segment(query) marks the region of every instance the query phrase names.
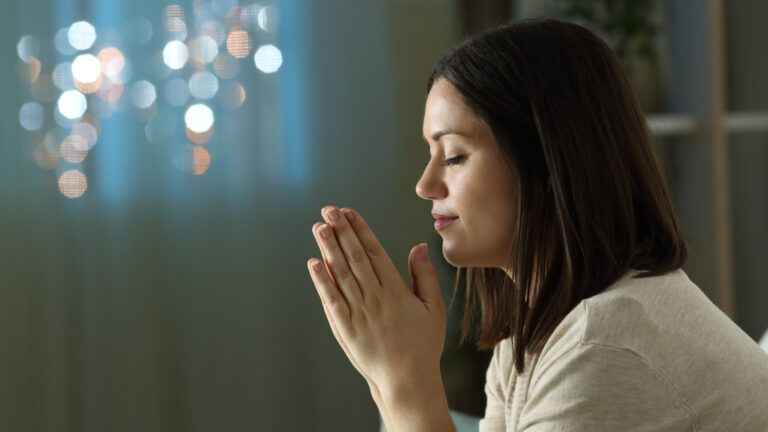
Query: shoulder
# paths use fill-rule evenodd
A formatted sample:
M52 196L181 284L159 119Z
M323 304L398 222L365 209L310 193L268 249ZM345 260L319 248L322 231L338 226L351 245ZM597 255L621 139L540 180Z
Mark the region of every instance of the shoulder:
M636 353L628 349L593 343L576 343L548 367L536 366L527 391L527 401L521 415L521 431L535 424L545 430L588 430L592 431L613 430L637 430L642 427L646 430L682 430L692 423L694 414L681 398L674 387L656 368Z
M654 335L660 336L664 325L672 317L678 316L687 309L707 309L711 304L708 300L688 278L684 272L679 269L664 275L640 278L636 277L640 272L633 270L627 273L600 293L582 301L562 320L548 340L541 353L542 361L558 358L578 345L603 345L633 351L643 356L650 347L648 343L658 342Z
M618 353L635 361L643 360L651 366L661 360L658 351L683 335L676 332L670 332L668 323L683 312L681 308L697 308L696 301L708 301L681 269L664 275L644 278L634 278L639 272L632 270L597 295L583 300L567 314L548 339L537 359L532 378L536 379L541 372L560 365L568 358L572 359L575 354L582 356L607 355Z

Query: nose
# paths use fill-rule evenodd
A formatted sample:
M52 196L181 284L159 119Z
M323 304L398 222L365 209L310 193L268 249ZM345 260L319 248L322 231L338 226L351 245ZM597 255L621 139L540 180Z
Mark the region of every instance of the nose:
M434 170L431 169L432 161L430 161L415 186L415 191L418 196L426 200L436 200L444 198L447 193L447 188L441 178L435 174Z

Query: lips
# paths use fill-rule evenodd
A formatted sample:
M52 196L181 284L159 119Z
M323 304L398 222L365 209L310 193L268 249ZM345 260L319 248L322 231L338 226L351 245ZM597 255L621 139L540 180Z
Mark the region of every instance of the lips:
M450 226L458 217L453 215L447 214L443 214L435 212L432 212L432 216L433 216L435 220L434 225L436 231L441 231Z

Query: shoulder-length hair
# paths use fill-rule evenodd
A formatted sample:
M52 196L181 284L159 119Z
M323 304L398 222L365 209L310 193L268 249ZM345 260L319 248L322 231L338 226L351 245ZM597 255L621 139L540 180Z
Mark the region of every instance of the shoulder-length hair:
M537 19L505 24L470 38L449 51L436 65L428 81L428 91L440 77L457 88L472 111L487 123L506 162L518 175L516 241L511 245L508 263L513 279L501 268L468 268L460 344L465 342L473 325L474 297L479 299L481 319L475 342L478 349L489 349L508 337L513 337L516 370L520 373L525 369L525 352L539 353L555 328L581 300L598 294L630 270L639 270L637 278L663 274L681 268L687 259L687 247L676 220L670 196L656 156L643 112L619 61L604 42L582 26L552 19ZM450 309L458 291L462 268L458 268Z

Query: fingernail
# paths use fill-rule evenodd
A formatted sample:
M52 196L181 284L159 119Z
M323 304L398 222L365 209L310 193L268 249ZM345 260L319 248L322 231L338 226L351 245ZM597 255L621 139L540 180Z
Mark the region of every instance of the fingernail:
M322 225L319 229L320 233L323 238L328 238L330 233L327 227L327 225Z
M421 258L426 262L428 262L428 248L427 243L423 243L421 247L421 252L420 250L421 256Z
M313 261L311 264L312 269L316 272L320 272L321 268L321 264L320 261L316 260L313 260Z
M336 208L331 208L331 209L327 211L327 213L330 219L333 221L337 220L338 216L339 216L338 211Z
M355 217L353 211L349 209L344 210L344 212L346 219L350 222L351 222L355 220Z

